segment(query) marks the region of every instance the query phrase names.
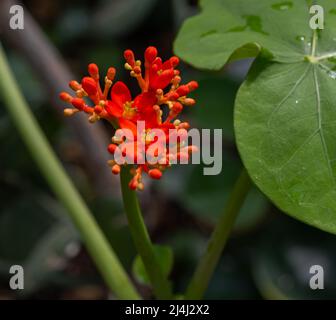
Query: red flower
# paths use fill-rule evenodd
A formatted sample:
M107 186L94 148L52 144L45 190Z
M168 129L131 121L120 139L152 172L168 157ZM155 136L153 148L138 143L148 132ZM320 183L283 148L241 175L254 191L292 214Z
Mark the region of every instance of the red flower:
M112 86L116 71L113 67L109 68L104 79L104 91L100 85L100 78L98 66L93 63L89 64L88 69L89 76L82 79L81 84L75 81L71 81L68 86L76 92L76 97L72 97L67 93L63 92L59 95L62 100L71 104L75 108L68 108L64 110L64 115L69 116L81 111L89 114L89 121L94 122L103 118L120 127L112 139L113 143L107 149L112 154L121 153L134 160L133 178L130 183L130 188L143 190L142 177L142 172L146 172L152 179L160 179L164 169L170 165L172 157L180 158L187 158L195 148L178 145L176 155L169 154L167 146L171 137L170 129L188 129L190 124L181 122L175 118L182 112L184 106L190 106L195 104L195 100L186 96L198 87L197 82L193 81L180 86L181 79L180 73L176 68L180 60L175 56L163 62L155 47L148 47L145 52L144 73L140 60L136 60L133 51L127 49L123 54L126 60L125 67L138 82L141 92L133 100L130 91L124 82L118 81ZM117 138L128 130L134 135L130 142L132 146L123 143L125 138ZM114 160L110 160L113 174L120 173L120 165ZM146 158L147 154L161 159L160 163L152 164ZM162 105L167 105L169 109L168 115L163 119ZM142 121L144 125L143 131L138 133L137 121ZM165 135L160 138L154 136L159 128ZM86 104L84 97L88 97L92 101L91 105ZM167 93L163 91L169 86Z

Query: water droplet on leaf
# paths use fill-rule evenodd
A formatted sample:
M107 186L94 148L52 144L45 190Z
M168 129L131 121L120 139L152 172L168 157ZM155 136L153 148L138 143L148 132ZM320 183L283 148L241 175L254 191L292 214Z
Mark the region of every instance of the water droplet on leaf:
M336 72L334 71L329 71L328 74L332 79L336 79Z
M297 40L302 42L305 41L305 36L297 36L296 39Z

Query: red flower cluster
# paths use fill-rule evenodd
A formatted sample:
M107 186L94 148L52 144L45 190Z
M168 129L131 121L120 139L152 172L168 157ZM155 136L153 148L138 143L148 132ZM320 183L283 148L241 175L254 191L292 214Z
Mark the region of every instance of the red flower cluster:
M189 127L188 123L176 119L185 106L191 106L195 104L195 100L186 96L198 87L197 81L192 81L184 85L180 84L181 80L180 73L176 68L180 60L174 56L163 62L161 58L157 56L157 49L153 47L148 47L145 52L144 72L140 60L136 60L131 50L125 50L124 55L126 60L125 67L137 81L142 92L133 98L125 83L118 81L112 85L116 72L114 67L109 68L104 80L105 84L103 91L100 85L100 77L97 65L92 63L88 67L89 76L82 79L81 84L76 81L71 81L68 86L76 92L76 98L63 91L59 96L62 100L71 104L75 108L65 108L64 113L67 117L81 111L89 114L89 121L93 123L102 118L111 122L117 129L108 150L111 154L119 153L134 161L126 162L135 164L132 170L133 177L129 185L131 189L143 190L142 172L146 172L152 179L160 179L164 170L171 164L172 160L188 159L190 153L196 151L194 147L178 143L176 154L169 153L167 146L172 134L170 129L174 129L186 131ZM119 174L121 165L112 159L109 163L114 174ZM127 144L124 143L127 136L126 129L132 132L132 138L128 137L128 143L132 143L132 148L127 148ZM155 157L159 160L155 163L147 161L145 154ZM165 134L164 140L154 134L159 128ZM163 119L163 105L168 106L168 115ZM137 125L140 121L145 124L140 133ZM163 140L159 147L151 148L155 142L157 147L158 138ZM91 106L85 103L85 96L93 102ZM140 147L139 140L143 146L141 153L139 151Z

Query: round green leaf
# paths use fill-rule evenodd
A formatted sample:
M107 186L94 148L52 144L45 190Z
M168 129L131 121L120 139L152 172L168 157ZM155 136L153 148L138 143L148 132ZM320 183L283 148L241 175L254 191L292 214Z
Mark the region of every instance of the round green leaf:
M335 69L336 47L336 3L332 0L321 0L318 4L324 8L324 29L319 31L310 29L311 15L308 10L314 1L294 0L290 1L210 0L203 0L201 14L188 20L182 28L175 44L175 50L183 58L197 67L218 69L230 61L260 54L246 81L238 92L235 108L234 124L238 147L244 163L257 186L281 209L299 220L336 234L336 128Z
M336 233L336 187L335 172L336 146L335 113L336 99L333 93L335 86L335 81L320 65L307 62L302 62L294 64L284 64L270 63L259 60L255 64L247 80L241 88L237 96L235 116L235 125L238 147L244 162L255 183L277 206L294 217L307 223L330 232Z
M257 56L261 47L267 49L277 61L295 61L300 59L302 48L311 37L311 31L308 24L309 20L309 9L308 5L311 1L295 0L291 1L271 0L201 0L200 4L202 9L201 14L186 20L179 33L174 46L175 52L183 59L197 67L211 69L220 69L229 61ZM332 0L323 0L319 4L331 10L331 5L336 6ZM286 6L279 6L285 2L291 3Z

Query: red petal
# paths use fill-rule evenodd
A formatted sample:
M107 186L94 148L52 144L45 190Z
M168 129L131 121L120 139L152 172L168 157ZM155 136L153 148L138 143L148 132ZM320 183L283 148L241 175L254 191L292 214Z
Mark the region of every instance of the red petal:
M150 84L153 89L163 89L168 86L174 76L174 70L172 69L168 69L166 70L165 70L158 76L153 79Z
M175 68L179 63L179 58L175 56L172 57L168 60L164 62L162 66L162 70L170 69L171 68Z
M87 92L89 96L93 96L93 95L97 94L97 85L94 79L90 77L84 77L82 80L82 85L83 89Z
M109 144L108 148L108 152L112 154L114 154L116 149L119 147L115 144Z
M111 117L120 118L122 116L123 112L123 107L116 103L112 101L107 101L105 104L105 109L109 115L113 116Z
M158 121L156 112L152 109L154 108L146 108L140 115L140 120L145 121L145 129L157 127L158 125Z
M110 67L107 72L107 78L112 81L114 80L116 73L116 69L114 67Z
M156 58L158 53L156 48L152 46L151 46L147 48L145 52L145 58L148 63L152 63Z
M175 68L179 63L179 58L175 56L174 56L169 59L171 63L173 68Z
M114 102L122 106L125 102L131 101L131 96L130 92L128 88L122 81L117 81L113 86L111 92L111 97Z
M83 110L83 109L85 105L85 103L83 99L79 98L73 98L71 101L72 105L79 110Z
M88 65L88 71L90 75L93 79L99 79L99 70L97 65L93 63L92 63Z
M124 129L128 129L132 131L134 138L137 136L137 128L136 124L129 120L122 118L119 119L119 124L120 128Z
M168 130L175 130L175 125L174 127L173 123L163 123L159 128L165 132L166 136L167 142L169 141L169 133L170 131Z
M173 68L172 64L170 60L165 61L162 65L162 70L165 70Z
M133 67L134 67L135 61L134 55L133 51L128 49L124 51L124 57L127 62L128 63Z
M134 107L138 108L138 110L140 110L147 107L151 107L155 105L157 102L157 98L154 92L144 92L146 93L139 94L134 100Z
M157 57L153 62L153 64L157 65L158 69L162 69L162 59L159 57Z
M176 92L179 96L179 97L188 95L190 91L190 89L188 85L182 85L178 87L176 91Z
M119 174L121 169L119 165L117 164L115 164L112 168L112 173L115 174Z
M61 92L59 96L61 100L63 100L65 102L71 102L72 98L73 100L72 96L71 96L66 92Z
M148 174L151 178L156 179L160 179L162 176L162 172L158 169L152 169L148 171Z
M187 84L190 90L191 91L196 90L198 87L199 86L197 81L191 81Z

